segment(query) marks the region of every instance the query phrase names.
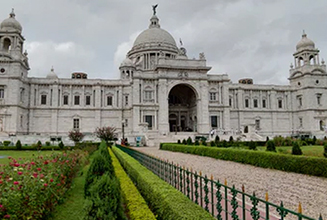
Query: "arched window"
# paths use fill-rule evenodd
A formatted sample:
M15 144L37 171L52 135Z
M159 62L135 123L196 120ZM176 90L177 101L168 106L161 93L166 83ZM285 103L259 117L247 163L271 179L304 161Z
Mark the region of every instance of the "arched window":
M324 131L324 124L323 120L320 120L319 122L319 126L321 131Z
M309 61L310 65L314 65L315 63L315 58L312 54L309 59Z
M3 50L8 51L11 49L11 40L9 38L5 38L3 42Z
M302 57L300 57L299 60L299 66L303 66L304 65L304 61Z

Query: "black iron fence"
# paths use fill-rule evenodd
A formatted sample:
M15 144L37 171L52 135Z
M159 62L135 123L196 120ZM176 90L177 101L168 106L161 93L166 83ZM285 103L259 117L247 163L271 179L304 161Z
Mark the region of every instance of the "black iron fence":
M264 199L257 198L254 192L252 195L246 193L243 185L241 190L236 189L235 186L229 187L226 180L223 184L218 180L214 180L212 176L209 179L205 174L204 176L199 172L193 171L168 161L165 161L155 157L147 155L136 150L118 145L117 147L137 160L144 166L168 183L184 194L190 199L220 220L227 219L239 220L252 219L256 220L263 219L269 220L286 219L296 219L300 220L304 219L311 220L315 219L302 214L302 207L300 203L297 212L285 208L282 201L279 205L269 202L269 197L267 192ZM318 219L323 220L321 214Z

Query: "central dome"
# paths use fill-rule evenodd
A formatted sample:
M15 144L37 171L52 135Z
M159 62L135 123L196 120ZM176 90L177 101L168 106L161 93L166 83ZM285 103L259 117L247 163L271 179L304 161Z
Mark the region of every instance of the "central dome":
M174 39L170 33L165 30L160 28L159 20L157 16L153 15L150 20L150 22L149 29L145 30L140 34L139 35L134 42L133 47L133 48L150 47L165 47L177 49L176 43Z
M164 30L160 28L151 28L142 32L136 39L133 45L134 46L141 46L139 45L150 43L148 44L157 43L169 44L172 46L176 46L176 43L174 39L171 35L171 34Z

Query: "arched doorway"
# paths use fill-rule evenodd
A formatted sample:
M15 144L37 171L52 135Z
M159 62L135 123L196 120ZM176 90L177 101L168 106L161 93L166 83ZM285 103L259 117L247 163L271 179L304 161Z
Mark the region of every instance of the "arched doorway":
M197 117L197 111L196 94L193 88L186 84L180 84L173 87L169 93L169 124L170 132L192 132L196 131L195 123L192 119Z
M244 133L248 133L248 126L245 126L244 129Z

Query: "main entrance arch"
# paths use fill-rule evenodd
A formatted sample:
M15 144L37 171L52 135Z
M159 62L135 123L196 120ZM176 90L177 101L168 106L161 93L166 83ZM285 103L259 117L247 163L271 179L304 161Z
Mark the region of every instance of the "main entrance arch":
M195 90L190 86L186 84L178 84L171 89L169 93L169 128L170 132L197 132L197 96Z

